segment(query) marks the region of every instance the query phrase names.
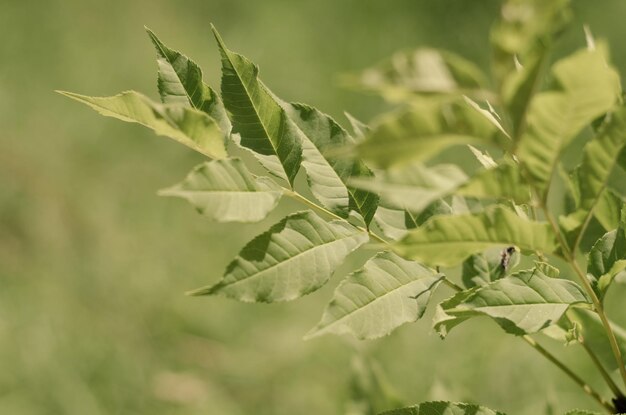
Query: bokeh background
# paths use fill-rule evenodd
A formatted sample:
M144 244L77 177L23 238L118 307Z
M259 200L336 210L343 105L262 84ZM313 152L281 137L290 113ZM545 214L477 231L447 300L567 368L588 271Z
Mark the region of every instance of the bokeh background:
M219 86L219 58L208 24L214 22L231 48L259 63L263 80L282 98L311 104L343 121L344 109L366 121L386 106L381 100L339 87L336 76L373 64L399 49L428 45L456 51L488 68L488 32L499 5L499 1L425 0L323 0L311 1L275 0L254 1L238 0L179 1L167 0L0 0L0 414L33 415L325 414L368 413L358 401L359 391L384 389L399 402L413 403L429 399L472 400L512 414L557 414L574 407L596 407L575 385L519 340L503 334L495 324L480 319L458 328L444 342L431 332L429 319L404 327L385 339L363 343L331 336L304 343L301 336L316 323L339 278L320 291L293 303L269 305L242 304L222 298L188 298L182 293L217 280L228 262L251 237L259 233L279 216L255 225L219 225L205 220L183 201L156 197L156 190L176 182L203 159L189 150L139 127L104 118L52 91L62 89L93 95L109 95L132 88L156 97L156 57L142 25L150 26L169 46L183 51L203 66L207 83ZM618 0L593 1L575 1L576 20L560 45L561 53L583 45L582 23L588 23L596 36L609 39L615 64L626 74L625 26L626 2ZM565 360L601 388L589 362L574 346L562 351ZM383 386L369 378L366 363L374 361L376 371L384 370L391 386ZM371 394L379 407L391 404ZM615 311L624 307L611 298ZM297 208L284 201L280 209ZM364 259L352 257L352 266Z

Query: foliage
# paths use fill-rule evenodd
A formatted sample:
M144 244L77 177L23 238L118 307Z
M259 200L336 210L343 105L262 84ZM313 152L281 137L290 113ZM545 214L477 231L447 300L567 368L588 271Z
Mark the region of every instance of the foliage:
M243 301L268 303L293 300L322 288L350 253L365 246L380 250L339 284L319 323L306 337L330 333L349 333L361 339L378 338L422 317L435 290L444 285L456 293L436 306L433 327L442 337L459 324L478 316L490 317L509 334L520 336L580 385L604 409L617 414L626 399L606 369L617 369L626 385L623 351L626 342L623 329L609 321L603 305L610 285L626 281L626 208L623 191L610 188L613 171L626 168L622 155L626 146L625 110L617 72L609 63L606 48L587 33L587 47L559 60L546 71L549 50L570 14L567 1L511 0L503 4L502 15L492 31L494 90L480 68L452 53L429 49L404 52L354 78L365 87L400 105L368 127L351 117L352 134L329 116L306 104L283 102L259 79L259 67L243 56L228 49L217 30L213 29L222 60L221 95L203 82L201 69L192 60L164 45L152 31L147 31L157 51L159 93L163 103L156 103L133 91L105 99L63 92L106 115L142 124L213 159L195 168L183 182L160 193L185 198L208 218L223 222L253 222L262 220L283 197L293 198L310 209L289 214L246 245L228 267L220 281L190 293L194 295L223 295ZM564 333L568 343L580 343L603 374L613 394L612 402L604 399L529 335ZM579 166L567 173L570 205L562 213L551 206L553 184L564 169L563 154L580 138L586 140ZM391 414L497 414L477 405L431 402L387 412ZM447 158L462 151L475 156L480 168L463 168ZM248 169L255 165L250 153L271 176L257 176ZM456 267L462 267L462 287L450 279ZM584 238L598 240L590 249L582 243ZM301 169L306 177L306 187L297 178ZM587 272L577 261L587 256Z

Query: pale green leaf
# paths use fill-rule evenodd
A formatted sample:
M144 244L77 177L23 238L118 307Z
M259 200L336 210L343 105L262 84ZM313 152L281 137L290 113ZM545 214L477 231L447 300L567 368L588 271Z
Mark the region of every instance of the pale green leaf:
M591 311L578 308L573 308L567 313L571 320L579 324L582 336L586 344L593 350L604 366L609 370L617 370L618 367L612 350L609 342L607 338L605 329L598 315ZM621 351L622 356L626 356L626 330L611 321L610 323L613 333L615 334L618 345Z
M431 269L412 261L405 260L390 252L381 252L368 261L363 268L349 275L337 288L318 325L307 334L306 339L329 333L340 334L349 333L360 339L372 339L387 335L402 324L418 320L426 309L431 293L441 280L441 276Z
M88 105L104 116L116 118L123 121L141 124L153 130L156 134L169 137L211 158L221 159L227 156L224 144L224 136L215 120L203 112L190 107L185 107L177 105L167 105L153 102L145 96L135 91L129 91L110 97L91 97L68 92L59 92L63 95Z
M351 126L353 131L353 135L356 141L361 141L366 135L370 131L370 127L353 116L349 112L344 112L345 115L349 122Z
M234 261L229 264L221 281L211 286L193 291L192 295L207 295L220 294L246 302L276 302L293 300L316 290L325 284L339 265L344 261L347 255L368 240L368 234L342 221L326 222L311 211L303 211L288 216L246 245Z
M283 104L284 109L303 134L302 144L303 156L302 165L306 171L309 185L313 194L326 208L343 217L347 217L350 211L355 211L363 217L366 224L369 224L377 208L378 197L376 194L349 186L348 182L354 177L372 177L373 173L360 161L349 157L333 157L329 155L333 149L351 144L353 140L344 129L330 117L314 108L303 104Z
M438 215L449 215L453 214L452 208L448 203L443 200L437 200L430 205L419 214L415 215L407 211L392 209L381 206L378 207L375 217L376 224L380 227L384 234L391 239L396 240L400 239L405 236L408 230L416 228L432 217Z
M445 51L427 48L394 53L391 58L374 67L365 70L356 81L361 86L368 90L374 91L391 101L401 101L410 99L422 94L468 94L474 96L485 96L484 88L487 83L485 75L475 64L455 54Z
M467 176L459 167L449 164L440 164L431 168L418 164L409 164L402 166L398 166L381 172L378 176L370 178L354 178L349 182L354 186L380 195L380 205L389 208L403 210L413 213L419 213L432 203L448 195L462 183L467 182Z
M516 246L525 251L540 251L548 253L554 252L557 247L555 237L548 223L527 220L520 217L513 212L503 207L498 207L478 214L461 215L446 217L434 217L419 228L412 230L400 241L394 244L394 249L401 255L430 265L451 266L456 265L472 254L479 252L494 246Z
M277 204L282 194L279 187L262 178L254 177L246 168L243 162L238 159L225 159L207 162L197 167L180 183L170 188L160 191L159 195L180 197L187 200L202 214L218 222L255 222L264 219L267 215Z
M572 304L589 303L582 288L572 281L561 279L550 278L537 269L519 272L478 288L457 304L444 304L442 308L446 315L455 318L465 319L476 316L488 316L492 318L507 332L518 335L538 332L548 326L556 323L565 313ZM447 329L443 332L448 332L452 326L448 320L437 324L445 324ZM441 327L436 326L441 334Z
M158 88L162 101L167 104L189 105L206 113L216 120L225 134L230 134L231 125L220 97L215 91L203 82L201 69L196 63L180 52L171 49L164 44L159 39L151 30L146 27L147 32L156 49L158 69Z
M486 152L482 152L473 146L468 144L468 147L473 154L483 167L487 169L497 167L497 164L493 158Z
M229 112L233 126L233 131L239 144L255 153L262 164L273 174L288 181L292 186L299 168L302 156L302 150L297 128L289 119L274 97L258 78L258 67L246 58L227 49L218 32L213 28L214 34L218 44L222 58L222 96L226 108Z
M445 402L441 401L439 402L428 402L405 408L388 411L379 415L504 415L503 413L480 406L472 404Z
M487 198L500 199L509 199L519 204L530 203L531 199L531 192L528 185L522 176L518 165L512 161L508 160L504 160L498 166L479 171L464 184L456 190L455 194L483 199Z
M542 197L545 198L545 194L555 171L560 154L582 128L589 124L596 118L609 111L616 102L621 91L618 76L614 69L607 64L604 54L600 51L583 50L559 61L554 65L552 70L556 85L553 90L541 93L535 96L530 105L527 122L528 126L519 143L517 154Z
M373 126L371 131L362 142L357 144L356 151L364 159L379 167L387 167L394 164L405 163L412 160L417 161L428 160L442 151L452 146L470 144L482 144L498 142L502 136L498 129L489 121L475 110L463 100L455 100L451 102L423 101L414 103L406 109L388 115L382 118Z

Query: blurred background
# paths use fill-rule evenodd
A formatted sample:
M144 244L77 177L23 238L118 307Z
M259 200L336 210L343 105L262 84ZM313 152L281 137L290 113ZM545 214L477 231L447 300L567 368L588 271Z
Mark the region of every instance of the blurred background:
M380 340L362 343L332 336L305 342L300 339L318 320L344 268L326 288L293 303L269 305L242 304L222 298L189 298L183 292L218 280L227 264L247 241L277 220L278 213L257 225L219 225L205 220L182 200L158 198L155 191L178 181L203 158L187 149L137 126L105 118L53 92L58 88L91 95L110 95L132 88L157 98L155 53L142 26L150 26L167 45L184 52L203 67L207 83L219 87L219 58L208 24L213 21L231 49L242 53L260 65L262 78L281 98L309 103L345 122L344 109L366 122L386 106L380 99L340 88L337 75L370 66L399 49L428 45L456 51L488 69L488 32L499 6L499 1L425 0L318 0L314 2L222 0L111 0L104 2L77 0L0 0L0 414L22 415L49 414L80 415L144 414L159 415L206 414L369 414L363 395L379 400L377 410L400 402L414 403L430 399L471 400L511 414L557 414L576 407L597 408L577 387L520 340L506 335L493 323L479 319L460 327L443 342L431 331L428 317ZM626 74L626 51L623 47L626 2L614 0L598 2L575 1L576 19L561 44L561 52L585 45L581 24L588 23L595 35L610 40L614 64ZM601 389L601 383L579 349L565 348L564 359ZM384 371L390 386L368 375ZM380 399L375 392L383 388L392 399ZM297 207L282 201L283 210ZM624 309L610 298L613 309ZM351 266L364 260L353 256Z

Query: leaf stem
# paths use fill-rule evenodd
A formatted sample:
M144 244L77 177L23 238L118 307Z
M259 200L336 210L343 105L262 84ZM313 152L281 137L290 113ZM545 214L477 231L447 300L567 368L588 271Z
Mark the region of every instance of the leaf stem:
M613 405L603 399L597 391L596 391L570 369L536 341L528 335L523 335L522 339L555 365L567 375L577 384L590 396L594 399L610 413L614 413L615 409Z
M613 393L616 398L624 397L624 395L617 385L613 380L610 375L603 366L599 359L590 347L585 342L584 338L580 338L580 343L583 348L587 353L601 374L603 378Z
M589 280L581 269L561 233L555 220L550 211L546 207L542 202L541 208L544 212L546 217L557 237L563 253L563 258L567 261L579 278L583 285L587 293L591 298L596 312L599 316L601 320L609 341L611 348L619 369L624 385L626 385L626 369L623 358L614 333L609 322L601 302L597 296Z
M349 223L346 219L340 216L310 200L296 191L286 188L282 187L282 192L289 197L302 203L314 209L324 213L338 220L344 221ZM369 234L369 236L381 243L386 244L390 243L369 229L360 226L352 225L360 230Z

